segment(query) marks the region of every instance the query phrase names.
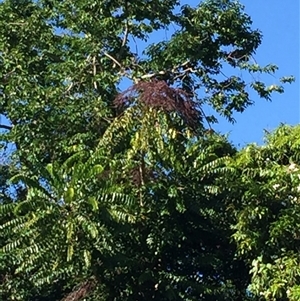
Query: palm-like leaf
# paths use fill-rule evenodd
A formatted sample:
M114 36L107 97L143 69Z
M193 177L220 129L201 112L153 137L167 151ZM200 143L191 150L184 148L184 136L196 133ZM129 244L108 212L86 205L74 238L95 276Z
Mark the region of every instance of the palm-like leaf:
M5 231L9 237L1 252L11 255L12 263L16 268L15 273L25 274L38 285L43 285L71 272L73 277L77 275L82 277L91 273L90 267L94 259L91 254L95 250L105 253L113 248L113 241L106 226L107 221L120 222L135 222L135 215L131 213L129 205L133 203L131 198L119 192L113 192L112 186L109 192L97 187L97 176L103 171L103 167L95 156L90 157L86 162L82 160L82 154L78 154L64 163L61 167L51 164L42 172L42 179L37 180L20 175L15 176L12 181L20 182L27 186L28 190L27 198L18 202L0 206L1 216L10 215L11 219L0 226L1 231Z

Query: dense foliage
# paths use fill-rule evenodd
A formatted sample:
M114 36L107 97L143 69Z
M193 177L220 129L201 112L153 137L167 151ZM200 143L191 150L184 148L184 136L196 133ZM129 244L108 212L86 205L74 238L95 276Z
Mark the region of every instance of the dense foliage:
M233 300L298 300L297 247L297 189L299 180L296 167L299 162L297 155L298 129L283 127L269 136L265 147L250 146L239 152L222 135L214 133L212 127L219 113L232 121L234 112L242 112L254 102L249 97L251 89L269 101L273 92L284 92L281 85L267 86L256 78L255 73L274 73L278 67L271 64L262 68L252 58L261 41L260 31L251 29L251 20L238 2L227 0L209 0L201 2L198 7L182 6L176 0L130 1L108 1L4 0L0 4L0 114L8 120L8 124L1 124L1 143L5 160L0 162L0 248L0 283L2 300L65 300ZM171 37L140 49L153 35L165 30L172 30ZM208 105L215 110L217 116L206 116L205 109ZM284 77L280 83L291 82L292 77Z
M250 288L255 294L263 296L265 300L299 300L300 296L299 283L299 224L300 160L300 127L281 126L274 133L266 134L266 146L260 147L251 144L239 153L234 164L240 171L234 180L236 184L235 191L240 197L232 202L232 210L236 213L237 223L234 227L235 231L234 237L237 243L239 252L251 265L252 282Z

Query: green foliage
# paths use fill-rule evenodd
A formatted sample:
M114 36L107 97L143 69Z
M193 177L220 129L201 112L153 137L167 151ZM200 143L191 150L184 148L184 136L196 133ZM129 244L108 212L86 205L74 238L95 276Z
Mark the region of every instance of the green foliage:
M233 237L239 246L239 252L252 266L251 272L252 276L251 291L257 295L263 296L267 300L299 300L300 296L298 288L299 278L299 230L300 216L299 212L300 162L299 158L300 144L300 126L293 127L282 125L275 132L266 134L266 145L261 147L253 145L247 147L239 153L234 163L237 169L234 180L236 184L232 191L239 197L234 199L231 210L235 213L237 223L234 227L235 233Z
M275 85L268 87L258 80L248 83L236 75L222 76L228 66L250 72L274 73L277 67L273 65L262 67L252 64L252 56L261 42L261 34L256 30L251 30L251 19L244 13L241 5L233 1L203 1L195 8L186 5L182 7L180 15L172 13L177 1L126 1L112 1L108 3L101 1L63 1L1 1L0 8L1 90L0 113L6 116L14 128L3 138L16 144L18 157L32 170L40 163L47 164L54 160L62 162L71 154L82 149L93 149L97 140L118 113L113 106L113 101L118 93L118 86L126 78L132 81L155 79L164 80L170 85L176 85L195 98L200 110L203 103L209 104L217 111L233 121L232 115L234 111L241 112L252 103L246 87L251 86L263 98L270 99L272 91L282 92L282 87ZM178 28L169 40L149 45L143 56L139 57L139 43L144 41L159 29L169 27L171 22ZM292 81L292 77L282 80L288 82ZM136 46L132 47L130 41L135 41Z
M222 136L214 133L210 124L217 121L216 116L206 116L203 108L207 105L233 122L233 112L241 112L254 102L249 97L248 87L269 101L273 92L284 92L281 85L268 86L254 77L255 73L275 73L277 67L271 64L264 67L252 63L252 56L261 42L261 32L251 29L251 20L237 1L211 0L201 2L196 8L182 6L179 13L173 12L179 3L175 0L159 1L108 1L6 0L0 2L0 113L9 120L11 126L1 125L1 145L16 147L1 166L0 247L0 283L4 300L152 300L256 300L248 291L250 261L263 268L252 272L263 277L254 276L251 288L254 294L261 288L268 287L262 295L280 295L287 286L274 277L261 284L260 279L268 279L269 263L274 274L279 276L279 257L290 267L298 260L293 248L281 241L284 226L290 230L298 223L297 206L284 207L279 199L288 204L296 201L288 196L296 197L297 173L285 171L289 163L298 161L294 144L288 143L292 131L286 127L279 128L281 143L271 135L264 153L270 161L262 159L261 150L253 145L239 153ZM147 46L142 53L138 46L161 30L169 30L173 25L175 30L169 39ZM289 146L291 162L274 145ZM289 289L290 296L297 296L298 287L295 282ZM270 239L267 244L261 226L271 230ZM265 248L271 254L267 264L261 248ZM275 243L286 249L280 256L274 247ZM293 77L282 77L280 83L292 83ZM240 73L251 74L251 82L246 82ZM128 90L121 90L125 80L130 82ZM285 281L291 281L295 268ZM286 214L293 214L293 219L288 219ZM261 181L267 184L261 190Z
M95 189L95 183L103 168L99 163L95 164L98 159L92 156L85 164L81 163L82 158L77 155L66 162L59 169L57 165L49 164L42 174L42 182L20 175L13 177L12 181L22 181L28 189L27 199L1 206L1 215L10 214L10 220L1 224L1 232L8 237L2 251L3 256L8 253L10 257L10 264L15 267L14 275L28 275L28 281L38 288L61 279L65 279L71 275L83 279L91 274L90 267L99 265L99 258L94 263L93 252L99 252L100 256L113 256L118 250L114 243L111 231L111 224L135 223L135 214L126 212L126 205L130 204L133 210L131 197L112 191ZM19 293L13 297L17 300L24 300L25 296ZM7 282L5 287L9 286L11 282Z

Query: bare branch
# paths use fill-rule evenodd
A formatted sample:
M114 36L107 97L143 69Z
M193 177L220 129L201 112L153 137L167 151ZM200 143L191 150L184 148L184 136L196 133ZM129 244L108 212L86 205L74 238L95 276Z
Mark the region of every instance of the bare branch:
M156 76L161 75L171 74L175 77L172 78L175 80L179 78L183 78L188 75L186 74L189 73L195 73L199 70L198 69L194 69L190 67L185 69L181 71L176 71L180 68L182 68L188 65L191 62L188 60L183 63L173 67L171 71L169 70L163 71L159 71L155 73L151 73L143 75L139 78L139 80L144 79L150 79Z
M23 26L28 24L24 22L23 22L12 22L8 23L8 25L12 25Z
M158 75L164 75L168 72L164 71L160 71L156 73L146 74L140 77L140 79L149 79Z
M128 24L128 20L126 20L125 27L125 31L122 43L121 48L125 46L128 38L129 30Z
M0 128L7 130L10 130L14 127L12 126L4 125L0 124Z
M187 65L190 61L188 60L183 63L176 66L172 69L172 72L177 72L175 71L179 68L181 68Z
M104 55L111 59L113 62L121 68L123 68L120 62L119 63L116 59L106 52L104 52Z
M93 56L93 64L92 62L93 66L93 76L95 77L97 72L96 63L96 58L97 57ZM97 88L97 82L95 81L93 83L94 85L94 87L97 91L98 86Z
M74 85L74 84L72 81L64 93L65 94L66 94L71 90Z

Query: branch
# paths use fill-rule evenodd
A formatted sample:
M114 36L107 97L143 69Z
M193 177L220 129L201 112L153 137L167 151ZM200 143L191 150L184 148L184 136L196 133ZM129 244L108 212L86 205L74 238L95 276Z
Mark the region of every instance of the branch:
M121 47L121 52L123 48L126 45L128 37L129 32L128 19L128 2L129 1L125 0L124 11L126 17L125 24L125 31L124 36Z
M28 24L24 22L23 22L12 22L8 23L8 25L12 25L23 26Z
M72 81L64 93L65 94L66 94L71 90L74 85L74 84Z
M168 71L158 71L160 72L146 74L141 76L140 79L147 79L160 75L164 75L168 73Z
M93 76L95 77L97 73L96 61L96 57L94 55L93 58ZM98 89L97 84L97 82L95 81L93 82L94 86L95 90L96 90Z
M120 62L119 63L116 59L106 52L104 52L104 55L111 59L113 62L121 68L123 68L123 67Z
M10 130L14 127L12 126L4 125L0 124L0 128L7 130Z
M128 24L128 20L126 20L125 26L125 30L124 37L122 42L121 49L125 46L128 38L129 31Z
M188 68L184 70L180 71L176 71L180 68L182 68L189 64L191 62L188 60L183 63L173 67L171 70L161 71L163 70L154 73L150 73L140 76L139 79L150 79L156 76L161 75L171 74L175 77L172 78L175 80L184 76L189 72L194 73L199 71L191 68Z
M191 67L186 68L185 70L179 71L178 69L185 67L190 63L190 60L189 59L184 62L180 64L175 66L170 70L160 71L153 73L149 73L141 76L136 79L134 79L130 78L136 82L137 82L142 79L150 79L156 76L160 75L173 74L174 77L172 78L175 80L179 78L185 77L187 74L188 73L195 73L199 71L199 69L194 69ZM208 38L207 36L200 41L199 40L199 44L201 44L207 40Z

